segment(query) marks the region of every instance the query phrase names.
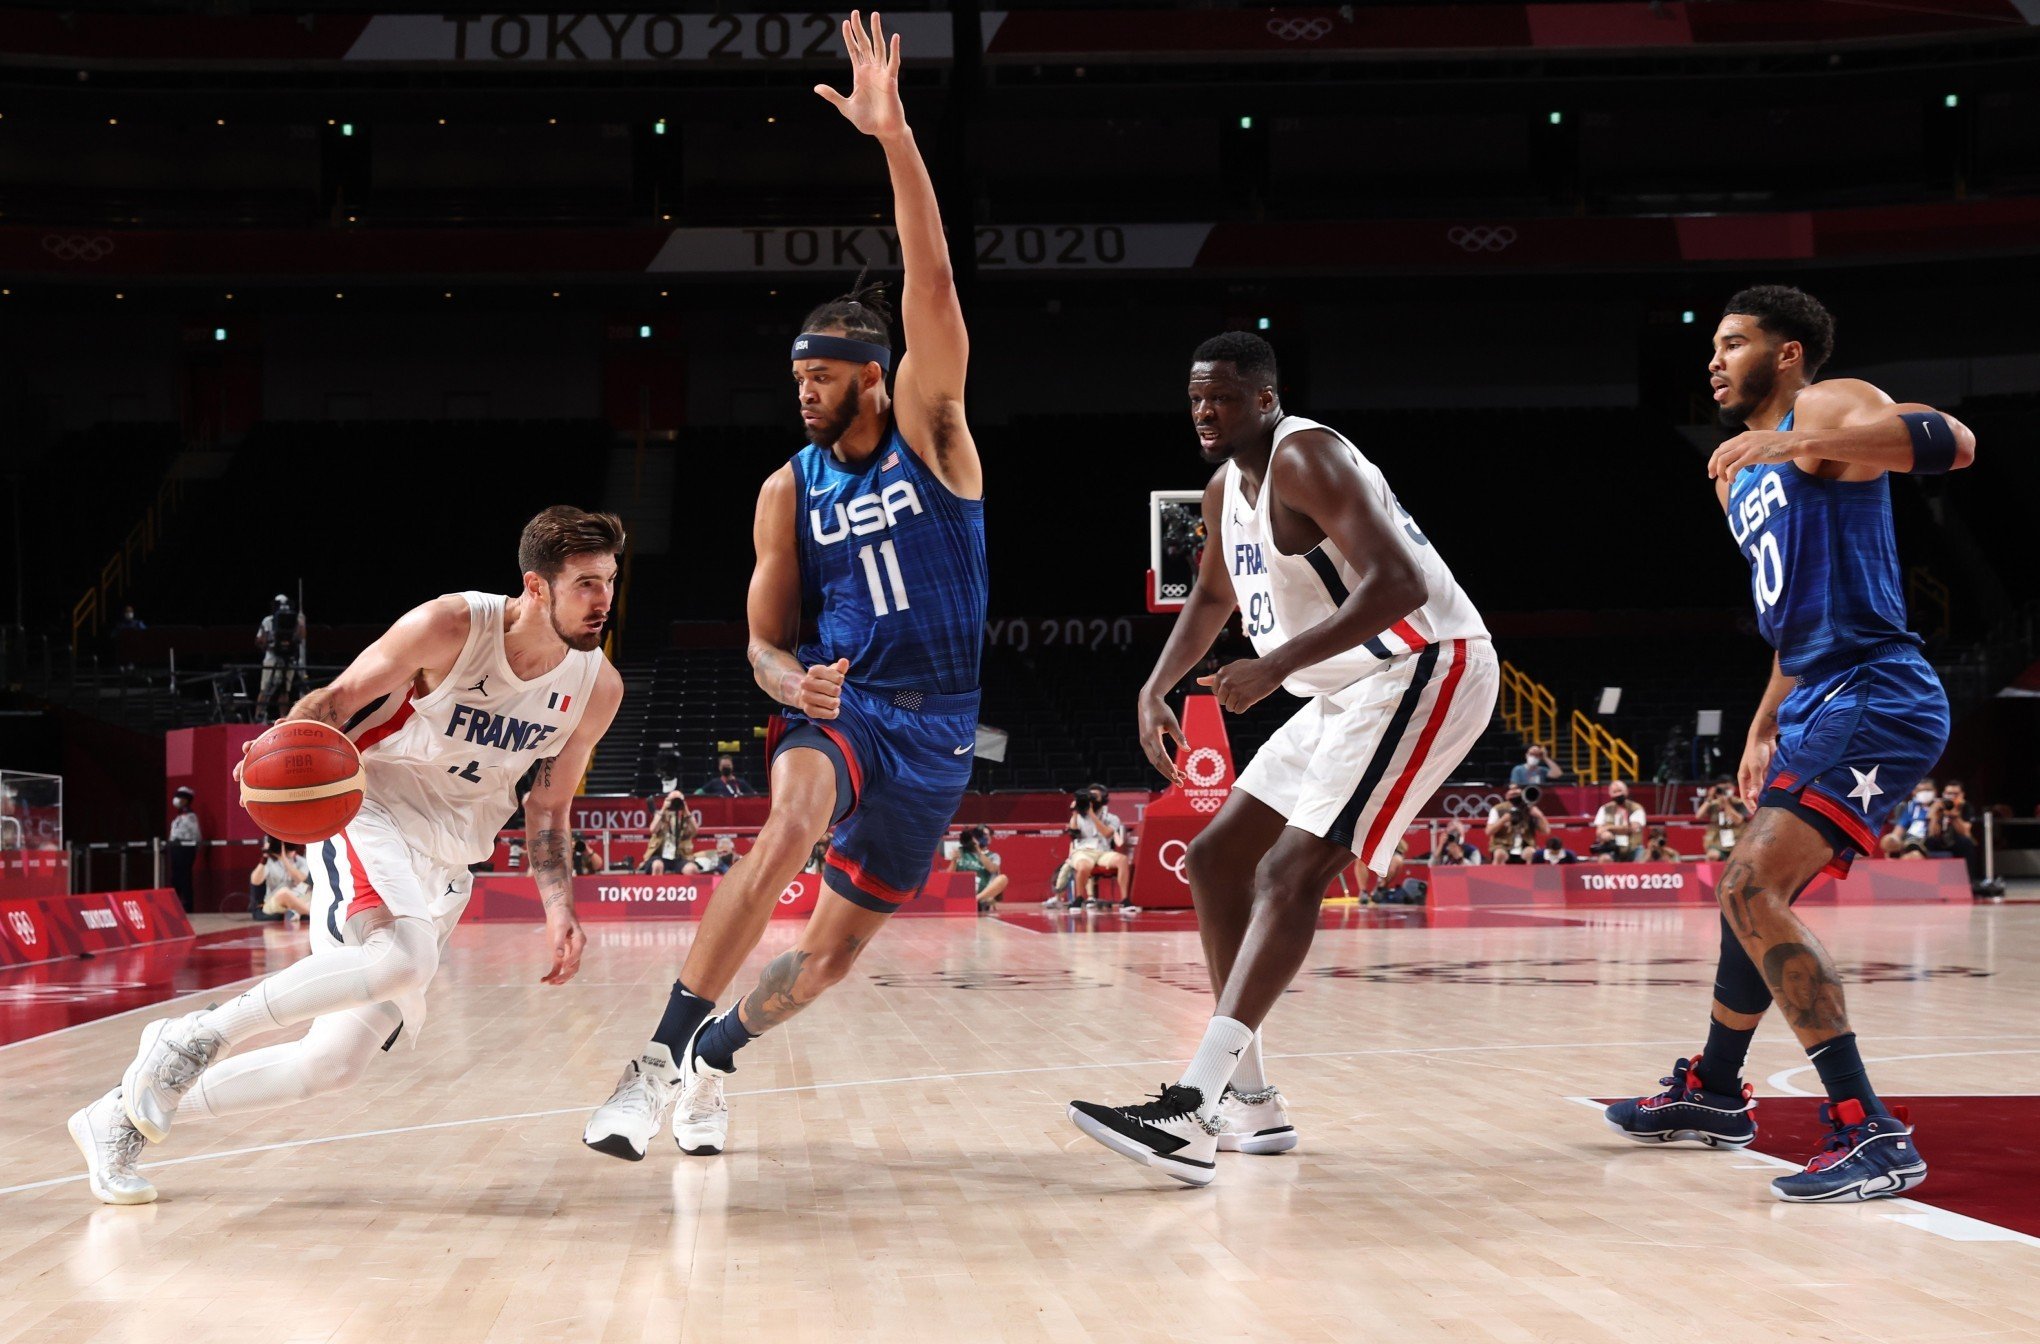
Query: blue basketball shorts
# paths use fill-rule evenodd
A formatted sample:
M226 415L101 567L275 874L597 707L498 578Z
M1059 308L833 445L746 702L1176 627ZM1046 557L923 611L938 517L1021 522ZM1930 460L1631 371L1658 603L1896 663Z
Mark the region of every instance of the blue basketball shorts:
M773 759L788 749L809 748L825 753L837 766L838 796L823 879L828 888L863 908L888 914L918 894L926 883L937 851L969 783L974 755L979 702L978 693L945 696L915 691L873 691L846 682L837 719L819 720L788 710L791 725L777 743Z
M1778 744L1761 804L1786 808L1815 828L1835 848L1835 870L1845 872L1855 853L1873 854L1887 819L1940 760L1949 732L1949 706L1936 674L1915 646L1896 642L1861 652L1843 667L1809 669L1780 706Z

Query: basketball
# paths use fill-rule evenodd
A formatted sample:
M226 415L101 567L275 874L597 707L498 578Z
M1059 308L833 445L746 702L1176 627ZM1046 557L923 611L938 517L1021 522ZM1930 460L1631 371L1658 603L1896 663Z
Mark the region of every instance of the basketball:
M242 768L241 802L263 832L287 842L307 845L323 841L338 833L360 811L365 783L360 757L353 743L336 728L311 720L293 720L273 726L252 742Z

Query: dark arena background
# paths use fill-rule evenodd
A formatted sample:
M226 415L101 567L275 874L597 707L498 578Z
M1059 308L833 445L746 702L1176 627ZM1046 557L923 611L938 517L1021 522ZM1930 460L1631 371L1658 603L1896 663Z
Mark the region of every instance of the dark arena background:
M727 1153L605 1163L574 1132L656 1015L717 887L715 842L749 852L767 818L773 704L745 659L758 488L804 442L786 352L811 307L902 269L885 155L810 90L851 85L835 12L697 4L571 12L341 0L0 4L0 1306L0 1340L1618 1339L1683 1321L1718 1339L2036 1338L2040 949L2040 6L2025 0L1508 3L901 5L902 97L936 187L971 345L967 411L983 462L990 593L972 783L923 886L826 1002L744 1054ZM1301 702L1281 692L1233 716L1187 677L1172 700L1210 771L1172 788L1141 752L1134 710L1201 546L1202 464L1185 400L1192 350L1225 330L1272 343L1285 407L1339 429L1379 467L1486 620L1503 670L1497 715L1447 785L1422 804L1387 877L1349 868L1326 889L1313 951L1267 1025L1266 1051L1304 1142L1281 1157L1227 1156L1211 1191L1160 1190L1064 1123L1070 1096L1135 1096L1186 1059L1213 1007L1185 858L1237 773ZM310 951L306 922L264 911L263 834L235 799L240 748L414 606L448 591L519 592L519 529L557 502L620 514L629 537L603 646L625 695L573 804L586 969L547 987L526 818L509 817L439 964L431 1032L308 1106L196 1126L142 1160L163 1198L137 1209L94 1203L64 1118L119 1079L143 1025L224 1000ZM1754 283L1802 287L1835 314L1834 377L1959 416L1978 443L1971 469L1889 480L1908 616L1948 694L1953 728L1934 774L1956 826L1807 889L1880 1087L1909 1105L1934 1177L1907 1200L1805 1210L1771 1200L1764 1183L1817 1149L1819 1082L1785 1024L1769 1022L1750 1057L1761 1137L1741 1154L1640 1151L1586 1108L1642 1089L1705 1036L1726 855L1707 790L1736 771L1771 661L1706 465L1724 439L1707 368L1725 302ZM1073 791L1097 785L1123 824L1121 869L1087 893L1063 888ZM1502 794L1534 745L1559 767L1535 803L1577 866L1523 864ZM685 793L705 872L648 871L648 829L669 790ZM1597 819L1619 779L1662 833L1648 862L1610 846ZM956 846L975 827L1008 881L982 913ZM832 900L816 863L780 899L790 917ZM302 624L302 658L266 656L264 621ZM1235 618L1199 673L1253 653ZM794 945L793 917L770 924L756 965Z

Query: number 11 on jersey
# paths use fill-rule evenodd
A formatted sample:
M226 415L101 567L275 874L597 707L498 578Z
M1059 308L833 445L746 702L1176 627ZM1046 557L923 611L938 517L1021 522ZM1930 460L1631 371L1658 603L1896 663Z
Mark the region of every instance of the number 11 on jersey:
M857 553L869 582L875 615L880 616L908 609L910 605L896 554L894 540L888 539L880 545L865 545ZM888 579L893 604L888 607L885 583ZM879 562L882 558L885 572L882 580Z

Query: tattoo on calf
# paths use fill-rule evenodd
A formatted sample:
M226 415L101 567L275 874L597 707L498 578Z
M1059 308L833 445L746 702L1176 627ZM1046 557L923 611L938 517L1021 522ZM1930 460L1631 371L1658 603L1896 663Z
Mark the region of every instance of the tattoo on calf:
M1797 1029L1846 1032L1848 1028L1842 984L1824 950L1816 944L1790 942L1773 945L1763 953L1762 973L1789 1023Z
M761 1032L786 1020L801 1010L805 1004L795 999L793 992L802 970L813 954L809 950L793 949L777 957L764 969L757 986L743 1004L742 1021L752 1032Z

